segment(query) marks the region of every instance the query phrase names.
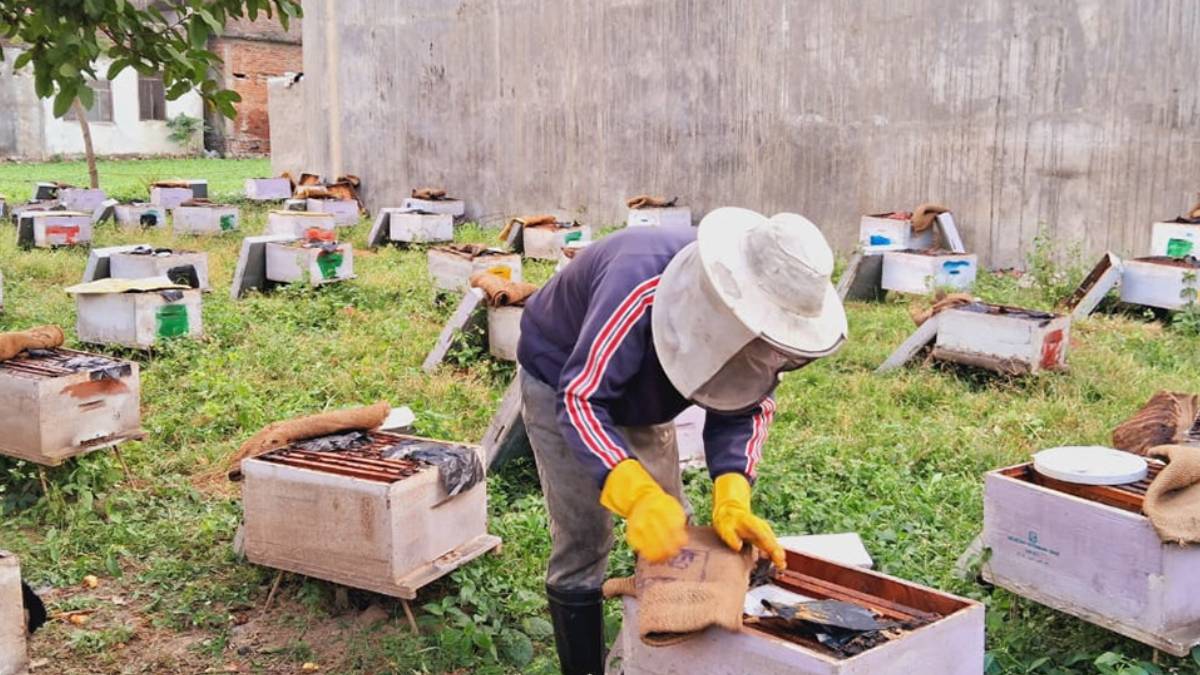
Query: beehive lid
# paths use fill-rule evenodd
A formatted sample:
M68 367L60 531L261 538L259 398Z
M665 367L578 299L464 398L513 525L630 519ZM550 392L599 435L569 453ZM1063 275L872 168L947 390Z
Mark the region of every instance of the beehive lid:
M129 374L132 369L131 364L104 356L85 352L59 348L30 350L17 357L0 362L0 374L35 379L44 379L64 376L82 372L92 373L99 372L112 377L121 377Z
M429 443L428 439L419 439L385 432L371 431L365 433L364 442L349 444L346 449L331 451L314 450L312 440L295 443L257 458L265 462L382 483L395 483L431 468L428 464L414 460L383 457L384 451L407 444Z

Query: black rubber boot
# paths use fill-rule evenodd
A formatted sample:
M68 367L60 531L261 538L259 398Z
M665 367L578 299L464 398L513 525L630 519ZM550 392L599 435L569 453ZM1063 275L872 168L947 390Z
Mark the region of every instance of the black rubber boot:
M47 614L45 606L41 600L23 580L21 584L23 596L23 603L26 616L26 627L29 634L33 633L45 623L47 619Z
M602 675L604 671L605 652L602 591L598 589L566 590L546 586L557 651L561 666L561 672L565 675Z

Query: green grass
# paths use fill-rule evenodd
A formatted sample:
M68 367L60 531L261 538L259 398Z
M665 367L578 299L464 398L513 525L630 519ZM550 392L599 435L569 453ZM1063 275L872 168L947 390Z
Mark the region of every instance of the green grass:
M100 186L111 197L126 201L148 199L149 184L157 180L176 178L198 178L208 180L210 197L215 200L242 198L244 191L244 179L251 177L272 176L269 159L244 159L164 158L160 159L119 160L99 159L97 165ZM10 203L19 203L28 200L37 181L57 181L80 186L89 185L85 161L62 161L47 163L12 163L0 162L0 197L7 197Z
M56 590L47 595L54 610L97 609L84 627L56 622L32 641L33 657L53 659L55 672L197 672L237 662L244 672L296 671L305 660L322 664L322 672L555 672L541 588L548 547L548 523L531 461L520 459L489 479L490 529L505 540L502 554L477 561L423 591L417 612L422 634L411 635L396 604L364 594L350 594L351 606L380 602L393 618L372 628L358 625L329 584L288 575L270 611L261 611L274 573L234 558L230 545L241 513L236 491L193 484L247 437L270 420L381 399L413 407L421 435L478 441L513 369L486 359L424 375L419 365L453 307L435 302L422 251L384 250L356 255L357 281L315 291L290 290L233 302L226 295L240 238L174 240L169 233L128 234L106 225L97 234L97 245L144 241L206 249L216 291L204 297L205 340L173 343L152 355L130 354L143 365L142 408L147 439L122 446L134 478L126 480L112 452L99 452L47 471L48 495L32 466L0 458L0 546L20 553L27 577ZM851 341L839 355L786 377L755 496L756 507L782 533L858 531L882 571L986 602L989 658L992 672L1193 672L1193 660L1153 659L1151 649L1017 597L955 577L953 563L980 529L982 474L1055 444L1107 442L1111 428L1160 388L1195 390L1200 361L1195 338L1137 317L1098 316L1073 327L1070 373L1012 380L942 366L913 366L882 378L871 372L911 329L906 303L850 304ZM4 330L51 322L74 327L73 303L60 289L80 279L86 251L17 251L11 236L0 240L0 265L5 277ZM172 160L105 163L102 183L124 197L142 197L148 177L207 177L216 196L237 194L243 177L268 173L263 161ZM0 165L0 190L24 197L30 183L43 177L80 182L79 164ZM991 300L1046 306L1047 289L1005 276L987 276L980 292ZM686 485L701 520L707 520L711 484L700 472L689 472ZM266 210L244 205L244 232L260 232ZM612 564L615 573L629 571L631 557L622 544ZM539 282L550 276L550 264L531 264L526 273ZM494 234L465 226L459 238L482 242ZM84 574L100 575L103 585L92 592L78 586ZM350 237L359 252L368 227L362 222Z

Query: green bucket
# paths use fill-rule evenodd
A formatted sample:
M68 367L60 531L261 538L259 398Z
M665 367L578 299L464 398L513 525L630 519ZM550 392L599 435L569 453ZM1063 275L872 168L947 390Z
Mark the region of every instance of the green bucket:
M341 251L330 252L322 251L317 258L317 264L324 280L328 280L336 278L338 270L343 263L344 257Z
M1194 249L1194 242L1185 239L1169 238L1167 245L1167 255L1174 258L1182 258L1191 254Z
M189 323L186 305L181 304L167 304L158 308L156 312L156 324L158 338L170 338L187 335L189 331Z

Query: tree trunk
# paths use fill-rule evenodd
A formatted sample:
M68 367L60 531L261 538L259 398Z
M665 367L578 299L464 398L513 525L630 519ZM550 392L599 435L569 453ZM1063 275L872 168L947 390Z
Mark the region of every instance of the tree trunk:
M89 123L86 116L86 111L78 98L73 101L72 106L78 120L84 141L85 153L88 169L90 187L94 189L99 188L98 174L96 166L96 159L93 146Z

